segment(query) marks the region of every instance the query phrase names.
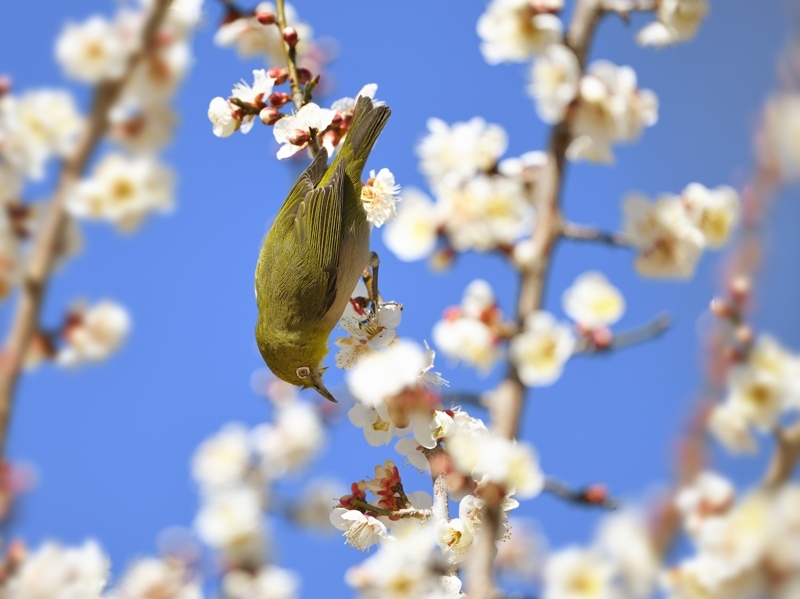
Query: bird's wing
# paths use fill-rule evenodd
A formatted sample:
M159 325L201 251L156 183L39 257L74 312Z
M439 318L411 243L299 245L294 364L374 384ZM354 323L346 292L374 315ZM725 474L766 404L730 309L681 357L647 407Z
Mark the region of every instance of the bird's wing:
M319 308L319 317L323 316L335 302L341 245L342 213L344 193L345 168L344 161L340 160L328 184L308 191L298 206L295 216L294 227L295 241L307 251L302 252L308 263L297 267L318 269L328 275L324 298Z
M292 216L297 209L300 202L304 200L308 193L316 188L328 168L327 160L328 154L326 148L321 148L311 163L298 178L289 193L286 200L279 211L277 218L280 219L288 214Z

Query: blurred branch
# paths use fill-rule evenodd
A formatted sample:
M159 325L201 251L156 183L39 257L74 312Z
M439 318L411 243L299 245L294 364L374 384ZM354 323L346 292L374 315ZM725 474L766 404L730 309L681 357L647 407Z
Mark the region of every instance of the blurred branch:
M21 286L20 294L7 339L0 358L0 456L4 455L14 395L29 344L38 327L39 317L46 293L46 289L61 242L67 219L65 208L66 195L81 176L98 143L105 134L108 127L108 112L116 102L136 67L152 46L157 31L167 11L171 0L156 0L143 30L141 49L130 57L125 73L120 79L98 85L95 90L90 114L82 137L72 155L64 160L53 197L46 209L42 225L32 242L32 247Z
M544 491L548 492L572 504L588 507L597 507L609 510L617 509L619 502L609 497L605 487L602 485L596 484L577 489L573 489L562 482L552 478L547 478L544 487Z
M630 22L630 12L644 12L655 11L657 8L658 0L603 0L603 11L618 14L626 24Z
M763 484L766 489L774 489L785 483L790 479L797 464L800 459L800 420L788 428L779 430L775 433L776 441L776 448L774 453Z
M634 245L631 237L624 233L603 231L593 227L564 222L562 225L561 235L566 238L581 241L591 241L619 247L630 247Z
M566 151L573 136L568 119L556 124L551 131L546 163L542 168L533 199L537 212L537 222L532 233L533 257L532 264L521 272L516 316L520 331L527 316L540 309L553 249L562 232L560 200L566 164ZM504 496L498 492L495 497L485 497L485 506L482 513L482 530L470 561L467 593L471 599L493 599L499 595L494 580L493 562L496 550L495 540L500 524L500 505ZM509 439L516 436L527 391L513 362L509 361L504 379L492 394L491 407L493 431ZM585 67L589 46L603 12L603 0L577 0L564 43L575 53L582 72Z
M607 344L600 344L592 336L586 336L581 338L575 349L574 354L583 354L600 353L620 349L639 344L655 339L665 332L671 324L671 319L669 313L662 313L649 322L635 328L613 334Z

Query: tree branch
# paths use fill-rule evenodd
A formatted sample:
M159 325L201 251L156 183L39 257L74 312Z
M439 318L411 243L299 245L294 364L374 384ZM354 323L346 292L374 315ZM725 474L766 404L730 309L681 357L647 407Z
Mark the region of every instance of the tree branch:
M665 332L671 324L671 319L668 313L662 313L652 320L638 327L617 333L612 335L608 344L599 344L590 336L583 337L578 343L573 353L580 354L600 353L624 348L643 343L656 338Z
M54 194L45 214L42 225L33 241L10 331L0 357L0 457L4 456L14 395L30 341L38 327L39 316L46 292L47 286L59 248L67 218L64 206L67 193L81 176L98 143L105 134L108 127L108 112L116 102L134 70L152 46L153 40L170 4L170 0L156 0L143 30L141 49L130 57L124 76L118 80L99 85L95 90L91 112L82 137L74 152L63 163Z
M580 225L565 222L562 225L561 235L565 238L580 241L591 241L619 247L630 247L634 245L633 240L630 236L624 233L603 231L589 226Z
M571 488L562 482L552 478L547 478L545 482L544 491L548 492L569 503L581 506L590 507L597 507L609 510L613 510L617 508L619 504L617 501L609 497L604 485L590 485L586 487L578 489Z
M776 448L762 486L768 489L774 489L789 481L800 458L800 420L789 427L776 431Z
M287 26L287 22L285 12L285 0L276 0L277 22L282 41L282 45L289 73L289 82L292 93L292 101L298 111L303 105L303 93L300 86L296 63L296 48L283 40L283 33Z

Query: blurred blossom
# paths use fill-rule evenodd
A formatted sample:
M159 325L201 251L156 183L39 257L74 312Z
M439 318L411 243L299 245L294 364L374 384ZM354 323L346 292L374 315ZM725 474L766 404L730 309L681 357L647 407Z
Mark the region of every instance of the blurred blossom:
M251 459L249 431L244 425L237 423L229 423L213 436L205 440L196 450L192 460L192 475L202 488L210 490L233 486L241 483L245 478L251 466Z
M109 115L111 137L127 151L136 153L155 152L163 149L170 141L174 132L177 116L172 108L164 104L142 104L129 100L115 106Z
M321 450L325 441L325 432L319 412L313 405L300 401L277 406L274 422L260 425L254 428L251 433L253 446L259 457L262 471L268 479L274 479L299 470L306 466Z
M498 545L498 551L496 561L497 568L501 573L513 576L528 581L534 581L540 577L547 550L547 541L533 520L513 517L508 520L508 526L512 533L508 539Z
M274 565L265 565L254 573L238 569L231 570L224 575L222 581L222 588L225 598L230 599L295 599L298 595L300 580L297 574L292 571L281 568Z
M477 434L457 433L447 440L447 449L457 469L464 474L471 475L479 484L494 483L522 498L530 498L540 493L544 484L544 476L540 469L537 456L532 446L523 441L509 440L488 432L484 432Z
M683 520L686 529L692 536L697 536L707 519L724 515L733 505L736 498L735 489L730 481L713 472L707 471L699 474L690 486L682 488L676 497L675 502Z
M767 166L773 168L784 181L796 181L800 176L800 93L793 92L775 95L768 100L765 109L763 139L763 153L762 160L767 160Z
M122 76L128 61L131 49L123 42L116 24L96 14L81 24L68 23L57 40L55 50L56 58L68 76L84 83L95 84L104 81L117 79Z
M572 121L572 128L575 138L567 150L567 157L571 160L588 160L594 162L613 163L612 143L634 141L639 137L644 127L654 125L658 119L658 100L653 91L638 88L636 73L630 66L619 67L608 61L599 60L590 64L579 85L578 99Z
M292 517L303 525L327 532L330 528L330 515L334 508L339 503L339 498L346 494L347 488L339 481L326 478L315 478L310 481L303 490L300 505L294 505L292 511Z
M543 576L543 584L544 588L543 599L622 599L613 586L614 571L612 564L600 554L594 551L576 547L570 547L551 554L545 562Z
M582 327L591 330L615 324L623 315L625 308L625 302L624 298L618 289L609 283L602 273L594 271L589 271L577 277L572 286L565 290L562 296L562 304L565 314Z
M739 406L727 402L714 407L709 417L709 430L716 438L729 451L736 454L747 453L756 453L758 448L757 442L751 431L747 418Z
M512 338L510 344L510 356L518 370L521 381L527 386L547 386L555 382L561 375L565 363L572 355L575 345L575 337L570 328L556 321L552 314L544 311L538 311L531 314L526 318L523 330Z
M66 208L73 217L94 220L105 220L111 222L121 231L131 231L136 229L151 212L169 212L173 206L174 177L171 170L151 156L138 156L129 158L119 154L107 154L96 167L91 177L80 182L68 196Z
M733 188L726 186L720 186L712 190L698 183L692 183L683 190L681 198L690 218L703 235L708 246L712 248L719 248L727 242L739 219L740 203L739 195Z
M166 36L166 40L157 45L155 51L148 53L146 60L141 61L132 74L130 80L123 93L123 99L134 98L149 103L165 101L173 96L178 86L184 79L193 61L193 54L188 40L173 36Z
M427 195L415 188L406 188L397 216L389 223L384 231L383 240L386 246L400 259L404 261L412 261L421 259L430 255L436 247L438 223L438 215L434 204Z
M201 507L194 521L194 527L200 539L209 546L221 552L238 563L257 563L264 554L264 529L262 519L262 497L256 490L248 486L239 486L213 492L202 497Z
M71 151L83 126L83 120L76 107L72 96L66 91L44 89L26 92L20 98L9 94L0 96L0 156L18 171L33 179L42 179L46 162L52 155L63 156ZM11 176L7 173L6 178L10 180Z
M15 599L99 599L109 577L110 562L96 541L87 541L80 547L64 547L52 542L46 542L36 551L27 556L20 567L7 582L8 597Z
M637 271L643 276L665 278L686 278L691 277L706 244L704 235L694 224L679 198L668 195L661 196L656 202L650 202L644 195L632 194L623 201L624 221L624 230L631 238L640 251L635 263Z
M555 44L548 47L544 54L533 62L531 82L528 88L529 93L536 101L537 113L544 122L550 124L556 124L562 121L566 113L567 108L576 97L581 73L576 55L567 46Z
M255 15L264 12L276 14L276 6L270 2L261 2L256 6L251 15L238 15L225 21L214 34L214 43L221 47L235 46L240 58L246 58L257 56L263 56L269 66L284 66L285 62L282 37L278 27L259 23ZM291 4L285 3L285 10L287 26L294 28L298 35L298 42L295 48L300 64L304 61L305 55L313 51L313 30L307 23L300 21L296 10Z
M653 545L652 532L645 516L631 509L624 509L619 512L606 515L601 522L596 536L595 545L600 553L614 564L616 582L623 592L623 596L632 599L645 599L651 597L658 581L659 570L661 566L661 559Z
M130 317L124 307L109 300L103 300L90 307L80 304L71 308L68 317L68 322L63 333L65 344L56 357L57 363L65 366L74 367L85 363L105 360L123 344L130 330Z
M172 559L145 558L137 561L128 569L110 593L104 595L105 599L203 599L203 594L199 580L179 561Z
M362 187L361 198L368 220L372 225L379 227L395 218L396 214L396 205L401 199L398 195L400 191L400 185L396 185L393 173L384 167L376 174L374 170L370 170L370 177Z
M649 24L640 31L637 37L638 44L645 45L662 46L692 39L696 34L702 21L709 11L709 0L660 0L657 5L657 12L658 21Z
M481 118L476 117L467 122L459 122L449 126L440 119L430 118L427 122L429 133L422 139L417 148L417 153L420 159L420 169L427 178L431 187L437 190L440 186L455 187L467 181L477 173L490 171L505 151L508 143L506 133L500 125L488 124Z
M426 365L425 353L419 345L409 340L400 339L383 351L365 355L348 374L347 379L348 388L355 398L366 405L375 407L379 412L385 408L385 399L396 395L410 387L416 387Z
M548 46L561 41L563 27L559 18L553 14L563 8L563 0L546 0L534 2L527 0L492 0L486 10L480 17L477 24L477 31L481 41L481 51L489 64L497 64L503 62L522 62L545 51Z

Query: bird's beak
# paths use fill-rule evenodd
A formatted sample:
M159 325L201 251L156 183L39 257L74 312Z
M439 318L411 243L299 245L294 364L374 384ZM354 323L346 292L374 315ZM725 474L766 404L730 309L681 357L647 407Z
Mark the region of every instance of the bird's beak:
M322 381L322 374L317 372L312 372L311 377L312 385L318 393L328 400L334 403L339 403L327 389L324 385Z

